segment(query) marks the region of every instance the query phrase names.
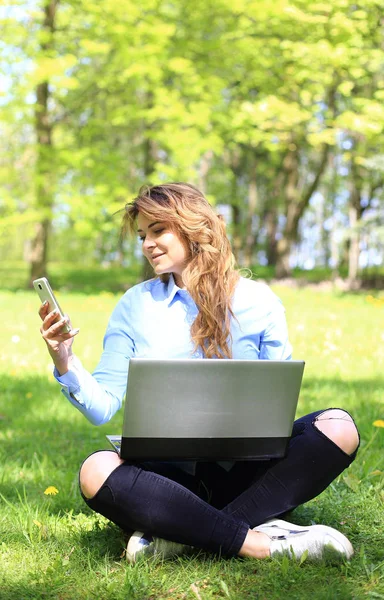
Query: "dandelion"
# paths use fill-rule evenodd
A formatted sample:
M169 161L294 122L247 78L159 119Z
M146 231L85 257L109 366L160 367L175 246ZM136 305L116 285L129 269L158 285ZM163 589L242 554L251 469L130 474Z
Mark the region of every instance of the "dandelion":
M377 427L384 428L384 420L382 419L378 419L380 420L377 420L373 422L373 426Z
M371 304L375 306L382 306L384 302L384 298L379 297L375 297L371 295L367 295L369 296L366 296L366 301Z
M44 492L45 495L56 495L60 492L59 491L56 487L52 486L48 486Z
M26 398L30 399L30 398L34 397L33 396L32 392L28 392L26 395Z

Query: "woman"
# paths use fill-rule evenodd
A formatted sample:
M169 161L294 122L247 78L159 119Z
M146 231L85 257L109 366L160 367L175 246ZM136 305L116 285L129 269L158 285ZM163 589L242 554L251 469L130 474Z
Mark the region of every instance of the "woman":
M41 332L55 365L55 374L67 399L96 425L108 422L121 405L125 389L129 358L134 357L269 359L291 359L283 306L267 286L241 277L236 271L224 223L196 188L188 184L172 183L141 188L138 196L125 210L123 230L136 228L142 242L143 253L153 267L156 278L129 289L115 308L107 328L101 360L93 375L87 372L72 351L73 339L78 332L62 333L63 320L43 305L39 313L43 321ZM311 413L295 422L287 456L282 459L263 462L203 463L190 464L149 462L138 465L123 461L114 451L99 451L85 459L80 471L80 487L83 498L90 507L133 534L128 544L127 559L134 561L141 555L157 552L167 556L191 546L230 556L266 557L284 552L298 558L306 551L311 558L322 558L325 548L330 547L340 556L349 558L354 551L347 538L335 529L320 525L301 527L275 518L319 494L354 460L359 443L358 433L350 415L339 408Z

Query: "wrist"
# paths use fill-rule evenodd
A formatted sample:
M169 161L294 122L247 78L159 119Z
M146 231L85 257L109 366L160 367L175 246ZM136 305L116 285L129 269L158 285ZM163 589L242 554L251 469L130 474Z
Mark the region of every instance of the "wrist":
M57 370L60 376L62 376L69 372L69 366L67 363L66 365L60 364L55 363L56 370Z
M70 370L72 362L73 362L74 355L72 353L64 360L54 360L54 363L57 370L60 376L62 376L66 374Z

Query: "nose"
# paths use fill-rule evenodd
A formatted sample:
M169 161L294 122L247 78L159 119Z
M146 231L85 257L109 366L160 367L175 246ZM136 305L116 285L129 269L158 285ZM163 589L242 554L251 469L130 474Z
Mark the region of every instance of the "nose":
M151 238L150 235L146 235L145 239L143 243L143 250L146 251L150 250L151 248L152 250L155 245L155 243L154 239Z

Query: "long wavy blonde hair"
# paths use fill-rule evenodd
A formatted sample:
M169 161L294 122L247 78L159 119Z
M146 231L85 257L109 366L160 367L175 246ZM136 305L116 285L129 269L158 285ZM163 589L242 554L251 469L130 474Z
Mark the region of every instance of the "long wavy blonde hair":
M235 268L235 261L227 235L224 220L221 215L217 215L204 196L196 187L185 183L168 183L163 185L143 186L134 200L125 207L122 230L123 236L128 230L133 233L136 229L136 222L139 212L149 220L166 222L180 237L186 244L189 250L188 260L182 275L182 281L195 303L199 312L191 327L191 338L195 345L194 351L200 347L207 358L232 358L231 345L230 319L233 315L231 303L239 275ZM159 276L163 282L169 281L169 273Z

